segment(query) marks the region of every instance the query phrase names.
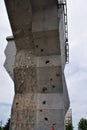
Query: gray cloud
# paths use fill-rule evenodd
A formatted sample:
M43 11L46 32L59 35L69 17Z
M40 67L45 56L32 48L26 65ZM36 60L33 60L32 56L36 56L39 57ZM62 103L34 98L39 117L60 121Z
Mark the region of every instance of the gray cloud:
M87 104L86 106L87 98L87 64L87 43L86 45L87 37L87 31L86 27L87 21L87 9L86 4L87 6L87 1L83 0L76 0L71 1L68 0L68 17L69 33L69 37L70 55L70 62L66 67L65 71L67 82L69 92L71 103L71 105L73 113L73 117L74 129L77 130L77 126L80 119L81 118L87 118Z

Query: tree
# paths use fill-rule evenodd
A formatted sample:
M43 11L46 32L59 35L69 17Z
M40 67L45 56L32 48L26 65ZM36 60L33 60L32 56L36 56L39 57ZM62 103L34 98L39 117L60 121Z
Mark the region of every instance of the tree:
M68 123L70 124L66 125L66 130L73 130L73 126L72 123Z
M10 119L9 118L6 124L3 128L3 130L9 130Z
M0 130L2 130L2 127L0 125Z
M78 129L85 130L87 130L87 119L81 118L78 124Z

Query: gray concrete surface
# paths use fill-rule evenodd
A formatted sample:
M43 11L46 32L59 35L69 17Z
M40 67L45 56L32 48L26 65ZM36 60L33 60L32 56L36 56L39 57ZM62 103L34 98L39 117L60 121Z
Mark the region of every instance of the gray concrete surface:
M38 1L32 0L33 1L27 0L13 0L15 1L9 0L5 0L5 2L10 22L14 37L14 39L8 37L8 45L5 52L7 58L5 63L5 67L12 78L14 82L15 92L14 100L13 102L11 116L10 129L13 130L64 130L65 128L64 122L64 118L69 106L69 100L67 88L64 75L64 69L66 62L65 37L65 33L64 12L62 4L59 9L57 0L36 0Z

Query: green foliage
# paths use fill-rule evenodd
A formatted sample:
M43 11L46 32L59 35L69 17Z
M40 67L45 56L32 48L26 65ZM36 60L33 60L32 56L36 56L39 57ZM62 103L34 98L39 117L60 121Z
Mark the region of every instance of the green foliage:
M1 126L0 129L1 130L2 130Z
M70 124L66 125L66 130L73 130L73 126L72 123L68 123Z
M6 124L3 128L3 130L9 130L10 119L9 118Z
M78 129L85 130L87 130L87 119L81 118L78 124Z

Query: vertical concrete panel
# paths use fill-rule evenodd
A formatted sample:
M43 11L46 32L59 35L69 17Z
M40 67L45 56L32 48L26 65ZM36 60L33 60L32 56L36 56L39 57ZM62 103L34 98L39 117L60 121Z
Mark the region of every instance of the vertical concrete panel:
M15 44L13 40L9 41L9 42L5 50L6 59L4 65L7 71L13 80L14 78L14 74L13 70L15 62L16 48Z
M61 66L61 57L57 55L53 55L49 56L44 56L36 57L37 59L37 67L45 67L50 66L48 67L53 66ZM46 62L49 60L49 63Z
M47 55L45 56L54 54L57 55L55 54L60 54L59 39L58 34L59 36L58 30L47 30L47 31L33 32L33 38L34 42L33 40L35 47L35 55L41 56L42 55Z
M37 109L48 109L46 110L52 109L56 109L54 110L60 109L64 109L64 105L63 102L64 104L63 99L63 95L62 94L54 93L55 94L51 93L49 94L38 94L37 97Z
M62 74L61 76L62 72L61 74L61 67L59 66L60 67L54 66L46 66L48 67L44 66L46 67L38 67L37 70L38 78L37 76L38 80L43 81L50 80L51 78L55 80L56 80L60 79L60 83L62 79L61 78ZM47 62L49 61L45 61ZM50 63L46 63L48 64Z
M60 43L61 53L61 57L62 67L63 71L65 66L66 61L65 52L65 31L64 18L64 14L62 12L59 24L59 28L60 36L60 41L61 45Z
M55 130L59 130L57 129L62 130L64 129L64 119L63 121L64 115L62 110L56 110L58 109L54 110L54 109L51 110L47 109L49 110L45 109L41 112L42 111L38 111L38 117L37 115L38 119L37 126L37 130L43 129L44 130L53 130L53 127ZM62 121L61 119L62 117Z
M33 10L33 15L32 28L33 33L34 32L43 31L52 30L56 30L58 28L58 24L57 11L57 6L53 5L55 6L51 6L50 8L50 5L47 9L47 7L36 9L38 10Z
M34 92L37 87L36 74L36 68L35 67L31 67L25 66L27 67L15 68L14 70L14 74L15 74L14 78L15 86L15 92L18 93L22 93L20 94L24 93L27 93Z

